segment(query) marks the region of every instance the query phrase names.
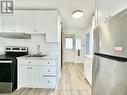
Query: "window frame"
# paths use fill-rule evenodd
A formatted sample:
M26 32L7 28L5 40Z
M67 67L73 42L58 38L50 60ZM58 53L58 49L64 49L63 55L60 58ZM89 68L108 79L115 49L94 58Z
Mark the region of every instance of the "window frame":
M77 50L81 50L82 46L82 42L80 37L76 37L75 40L75 49ZM77 48L77 39L81 40L80 41L80 48Z
M75 48L75 35L73 34L66 34L64 38L65 39L64 42L64 46L65 50L74 50ZM72 38L73 42L73 46L72 49L66 48L66 38Z

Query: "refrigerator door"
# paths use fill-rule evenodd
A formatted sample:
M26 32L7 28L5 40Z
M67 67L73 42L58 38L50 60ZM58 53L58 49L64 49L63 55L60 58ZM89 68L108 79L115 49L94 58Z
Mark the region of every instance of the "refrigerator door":
M101 90L103 86L102 85L104 84L101 84L102 80L102 75L101 77L102 73L102 66L101 65L103 64L100 64L98 59L99 59L97 56L93 58L96 58L94 61L95 64L93 64L93 70L92 75L93 73L92 79L93 77L92 82L92 95L104 95L104 91L103 93Z
M106 58L95 56L98 58L98 62L95 62L95 64L93 70L93 77L94 75L93 82L92 91L92 95L127 95L127 62L118 61Z
M100 53L114 56L122 57L127 58L127 9L125 10L113 17L108 21L107 21L103 24L101 25L99 30L97 31L100 31L101 42L100 51L99 51Z

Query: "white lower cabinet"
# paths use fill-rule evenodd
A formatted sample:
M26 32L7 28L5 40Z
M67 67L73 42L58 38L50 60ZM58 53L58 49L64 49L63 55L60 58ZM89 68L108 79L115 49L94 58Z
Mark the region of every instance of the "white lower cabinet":
M84 60L84 73L85 77L91 86L92 86L92 59L85 57Z
M19 76L20 74L19 79L21 86L28 87L36 87L40 85L40 66L36 66L24 65L20 65L19 71L19 73L20 71Z
M58 79L57 75L58 77L57 73L58 74L57 66L56 62L58 61L52 60L40 60L36 59L38 60L22 59L18 59L18 90L20 87L35 88L50 88L55 89L57 85L57 79L58 81L57 77Z

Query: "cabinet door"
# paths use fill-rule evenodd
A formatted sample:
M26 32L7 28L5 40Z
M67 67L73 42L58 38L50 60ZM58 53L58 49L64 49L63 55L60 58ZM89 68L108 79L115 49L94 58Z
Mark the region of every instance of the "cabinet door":
M40 66L34 66L24 65L20 65L20 74L19 72L20 76L19 74L20 85L26 87L38 87L40 84Z
M34 14L33 18L34 16L33 20L35 20L34 23L35 23L34 27L35 31L33 32L42 33L46 33L46 12L44 11L35 11L33 12Z
M20 65L19 70L19 85L24 86L29 84L29 80L28 82L29 78L28 66L22 65Z
M57 32L58 34L57 27L57 11L47 11L46 14L46 42L58 42L58 41Z
M43 33L43 35L46 31L46 15L45 11L24 11L27 12L25 17L27 22L27 25L26 25L29 32L35 34L33 33L38 34L38 33L41 34Z
M16 30L15 16L16 15L4 15L3 17L2 15L3 23L2 21L3 27L3 32L15 32Z
M30 79L28 80L32 83L29 83L34 86L39 86L40 84L40 76L41 78L40 73L40 66L29 66L29 72L30 78L29 76Z
M114 0L115 8L115 12L114 10L115 13L113 14L116 14L127 8L127 0Z
M32 26L31 20L32 20L30 16L29 11L16 11L15 14L16 26L16 30L17 32L21 32L30 33L32 31L33 31L31 26Z
M97 0L97 10L98 14L97 12L98 16L98 25L102 24L103 23L113 15L114 7L113 0Z
M86 78L90 84L91 86L92 84L92 61L90 59L86 59L85 57L84 68L84 73Z
M0 17L0 32L3 32L3 20L1 14Z

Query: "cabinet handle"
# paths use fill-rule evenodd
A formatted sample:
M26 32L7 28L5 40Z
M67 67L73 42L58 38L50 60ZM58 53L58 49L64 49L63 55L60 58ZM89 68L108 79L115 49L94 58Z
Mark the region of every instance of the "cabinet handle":
M37 30L33 30L33 32L37 32Z
M32 67L29 68L32 69Z
M50 62L47 63L50 64Z
M29 67L28 68L29 70Z
M47 71L50 72L50 70Z
M50 83L50 81L47 82Z
M17 30L13 30L11 31L15 31Z
M31 63L31 61L28 62Z
M108 17L104 19L107 20L111 18L113 16L108 16Z

